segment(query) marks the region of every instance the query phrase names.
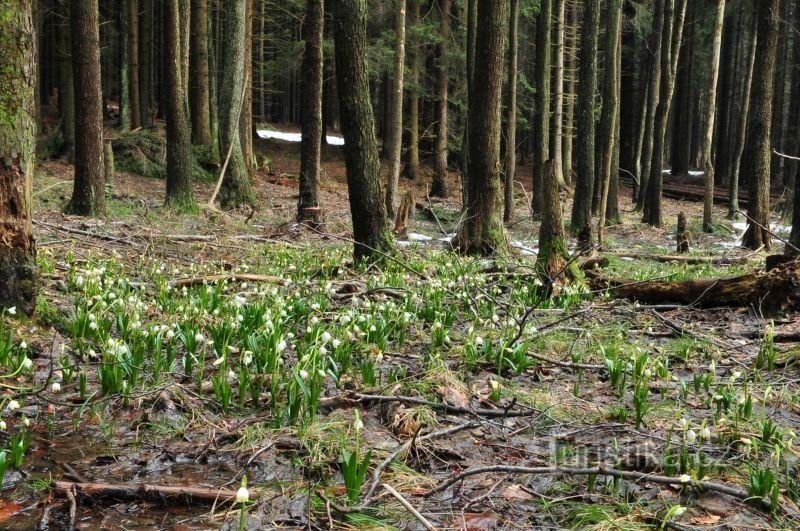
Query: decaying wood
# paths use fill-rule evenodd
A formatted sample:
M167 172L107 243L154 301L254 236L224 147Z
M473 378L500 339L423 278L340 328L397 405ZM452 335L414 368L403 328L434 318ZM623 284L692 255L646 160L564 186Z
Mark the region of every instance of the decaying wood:
M105 497L129 500L133 499L138 500L189 499L195 502L206 502L211 503L228 501L236 498L236 490L194 487L138 484L79 483L68 481L54 481L54 488L57 493L65 494L75 492L80 495L100 498ZM256 497L251 490L250 494L251 500Z
M677 217L677 225L676 242L677 240L676 250L678 254L685 254L689 252L689 233L687 229L687 221L684 213L680 212Z
M651 281L640 282L627 280L613 279L594 271L585 272L594 290L610 290L614 297L638 301L642 303L653 304L669 302L706 307L754 307L767 314L773 314L780 310L800 307L800 265L795 261L775 267L769 271L759 270L749 274L731 278L676 281L669 282Z
M398 236L402 236L408 233L409 221L413 214L415 206L415 200L412 191L407 191L403 198L400 206L397 211L394 222L393 233Z
M674 255L667 255L644 253L622 252L607 252L603 255L625 258L629 258L662 262L668 263L671 262L677 262L689 264L732 265L746 263L751 257L753 253L739 257L700 256Z
M284 285L287 281L280 277L267 275L245 274L221 274L219 275L212 275L180 279L172 282L171 285L178 288L209 284L213 284L224 281L247 282L261 282L274 283Z

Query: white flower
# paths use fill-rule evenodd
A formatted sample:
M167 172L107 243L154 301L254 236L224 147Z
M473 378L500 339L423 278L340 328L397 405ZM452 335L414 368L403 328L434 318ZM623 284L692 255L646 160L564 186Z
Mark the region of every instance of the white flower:
M482 337L481 336L477 336L474 340L474 342L476 346L480 346L483 345L484 341Z
M60 392L61 388L61 384L58 382L53 382L51 386L51 390L53 393L57 393Z
M321 338L324 343L330 342L332 338L331 334L326 331L322 334Z
M697 437L697 435L695 431L690 429L686 433L686 439L689 444L694 443Z
M237 376L235 372L233 370L229 370L227 377L230 380L236 380Z
M249 490L244 485L237 490L236 497L236 503L242 504L249 502Z
M685 430L689 427L689 423L687 419L685 418L681 418L679 422L679 425L681 429Z
M499 382L496 380L491 380L490 383L492 390L495 391L499 390L500 386Z
M278 352L282 352L286 350L287 345L285 341L283 340L282 340L278 342L277 346L277 350Z
M711 432L709 428L707 427L703 427L700 432L700 436L702 440L703 439L707 440L711 438Z
M32 360L27 357L25 357L22 362L22 365L25 370L27 370L31 368L33 364Z
M333 348L337 348L341 345L341 341L337 338L335 339L333 339L332 344Z
M246 366L248 366L252 361L252 352L248 351L245 351L242 358L242 364Z
M224 363L225 361L225 356L222 356L214 361L213 364L215 367L220 365Z
M20 403L16 400L11 400L7 405L7 410L9 411L13 411L20 408Z
M16 307L17 306L12 306L7 309L7 312L11 315L16 315L17 312Z
M30 419L26 418L28 417L23 417L22 421L25 427L29 427L30 425Z
M309 373L305 370L301 369L299 372L299 374L302 380L307 380Z
M200 343L201 343L205 340L205 336L201 333L196 333L194 337L195 342Z
M677 506L674 511L674 516L677 517L683 516L686 512L686 507L682 506Z
M27 348L27 344L24 340L19 344L19 348L24 350L25 349Z
M360 412L356 409L355 414L354 428L356 432L360 432L364 427L363 421L361 419Z
M4 431L7 429L7 425L5 421L1 420L0 421L0 431Z
M691 480L691 476L690 476L686 474L682 474L679 479L681 483L689 483Z
M174 338L175 334L173 330L172 329L168 329L165 335L166 339L170 340Z

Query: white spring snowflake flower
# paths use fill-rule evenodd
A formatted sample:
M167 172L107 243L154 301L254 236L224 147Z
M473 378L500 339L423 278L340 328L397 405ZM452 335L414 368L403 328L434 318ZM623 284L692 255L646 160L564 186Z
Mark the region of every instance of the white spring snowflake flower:
M20 403L16 400L13 400L9 401L6 407L7 411L14 411L20 408Z
M7 312L11 315L16 315L17 311L16 306L12 306L7 309Z
M324 343L328 343L330 340L331 342L332 337L330 333L326 331L322 334L321 338L323 342Z
M236 497L236 503L241 504L247 503L249 500L249 491L246 486L242 486L237 490Z
M308 379L309 373L305 370L301 369L299 372L299 374L302 380L304 380L304 381Z
M681 483L687 483L691 482L692 478L688 474L684 474L680 476L679 479Z
M27 357L25 357L22 362L22 365L23 369L28 370L32 367L33 363L31 359Z
M51 386L51 390L53 393L57 393L61 391L61 384L58 382L53 382Z

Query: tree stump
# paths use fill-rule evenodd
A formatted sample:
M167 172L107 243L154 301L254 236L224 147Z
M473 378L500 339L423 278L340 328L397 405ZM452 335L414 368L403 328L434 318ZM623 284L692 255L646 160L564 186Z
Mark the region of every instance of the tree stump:
M394 222L394 227L392 231L396 236L403 236L407 234L409 226L409 220L413 214L415 206L415 200L412 191L407 191L402 200L400 206L397 211Z
M679 212L677 220L677 228L676 239L677 243L676 248L678 254L685 254L689 252L689 233L687 229L687 223L685 213Z
M323 224L321 207L317 206L311 207L301 207L298 218L298 222L306 225L316 230L320 229Z

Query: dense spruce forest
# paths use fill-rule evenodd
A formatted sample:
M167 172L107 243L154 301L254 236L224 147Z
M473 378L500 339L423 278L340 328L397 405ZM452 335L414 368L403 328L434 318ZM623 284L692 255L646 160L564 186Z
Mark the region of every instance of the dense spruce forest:
M800 523L797 436L800 410L800 1L785 0L0 0L0 527L10 529L795 529Z

